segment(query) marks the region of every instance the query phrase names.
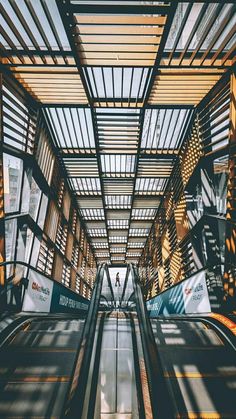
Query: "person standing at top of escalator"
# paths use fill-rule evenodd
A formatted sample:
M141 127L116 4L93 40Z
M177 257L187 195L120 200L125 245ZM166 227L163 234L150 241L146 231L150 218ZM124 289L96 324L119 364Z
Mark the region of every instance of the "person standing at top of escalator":
M117 286L117 283L119 287L121 285L120 282L119 271L118 273L117 271L116 278L115 286Z

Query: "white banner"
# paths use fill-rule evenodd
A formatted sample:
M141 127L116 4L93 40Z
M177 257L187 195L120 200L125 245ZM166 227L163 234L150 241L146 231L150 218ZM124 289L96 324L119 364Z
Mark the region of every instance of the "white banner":
M38 312L50 312L50 308L53 288L53 282L41 275L33 271L30 270L28 287L25 293L23 305L22 309L23 311Z
M198 273L182 283L182 288L184 303L185 313L202 313L211 312L211 309L205 276L205 271L203 271Z

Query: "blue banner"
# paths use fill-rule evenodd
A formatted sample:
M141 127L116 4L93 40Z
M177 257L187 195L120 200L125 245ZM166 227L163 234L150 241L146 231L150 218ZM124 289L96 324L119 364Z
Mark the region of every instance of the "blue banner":
M166 316L174 314L206 313L211 311L209 297L205 277L205 271L201 271L196 274L165 291L150 300L146 302L148 312L150 317L155 317L159 315L164 315Z
M51 313L58 313L62 312L67 313L76 313L88 310L89 305L89 301L80 295L75 293L68 289L58 283L54 282L53 287L52 297L51 301L50 310Z

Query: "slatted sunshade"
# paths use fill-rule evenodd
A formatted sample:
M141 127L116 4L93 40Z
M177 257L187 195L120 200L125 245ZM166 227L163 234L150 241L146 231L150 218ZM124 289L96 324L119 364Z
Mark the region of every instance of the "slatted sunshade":
M85 177L87 178L72 178L70 179L72 186L73 189L76 193L76 195L82 195L80 196L89 195L93 196L100 195L101 195L101 188L100 179L98 178L89 178Z
M177 109L171 108L169 109L147 109L145 112L145 116L143 126L141 146L141 153L152 154L161 154L166 152L170 153L177 154L184 134L189 124L189 118L193 111L189 109Z
M221 77L224 72L224 69L204 69L200 71L197 69L187 68L189 69L163 69L159 70L155 78L154 83L149 98L149 105L197 105L206 95Z
M62 104L70 103L79 104L87 104L88 102L86 94L80 76L76 67L69 67L65 66L61 67L55 66L39 66L41 67L33 66L33 68L27 66L15 66L10 68L17 79L35 99L45 104L49 103ZM74 66L74 59L73 64Z
M211 67L228 66L233 64L235 45L235 30L236 20L235 13L236 7L234 1L225 3L224 1L215 3L205 2L180 2L178 6L170 29L161 63L167 66L201 66Z
M106 208L109 209L130 209L131 207L132 199L132 195L105 195L105 200Z
M167 15L158 15L158 6L154 6L153 10L155 14L151 15L135 15L135 9L133 15L120 14L95 14L83 13L74 15L76 23L76 44L81 64L84 65L132 66L153 66L155 62L167 17ZM163 7L161 7L161 12L164 12ZM165 9L168 11L168 5Z
M166 185L167 179L163 178L147 178L141 177L143 178L138 178L136 181L135 191L135 195L161 195L164 190Z
M113 67L85 67L83 71L88 84L91 97L95 106L105 106L109 108L120 107L127 107L127 106L136 108L142 106L145 98L152 73L152 68L137 67L139 68L131 67L119 67L115 66Z
M95 154L96 150L94 134L92 122L92 118L90 109L82 108L54 108L52 107L45 110L46 117L50 120L50 122L56 142L57 147L59 148L62 155L73 154L82 154L91 153Z
M3 62L32 96L38 101L45 103L72 103L87 104L88 100L74 59L66 33L66 30L62 22L55 0L46 1L42 0L36 1L25 1L6 0L0 4L0 8L2 16L2 26L0 39L3 58Z
M178 156L178 152L188 128L194 108L200 102L233 62L235 38L235 4L226 2L211 3L207 1L172 2L158 1L153 2L104 0L66 0L62 2L54 0L5 0L0 6L3 18L3 28L0 39L4 65L35 99L44 105L44 115L47 121L60 157L64 164L70 184L76 196L81 213L100 261L123 262L127 260L137 260L148 235L158 207ZM215 142L219 135L227 136L226 128L215 133ZM213 122L216 115L211 115Z
M99 146L101 153L125 153L129 154L132 153L136 154L138 145L140 129L139 123L140 113L138 110L132 110L128 109L124 110L114 109L110 110L104 109L96 109L96 126Z

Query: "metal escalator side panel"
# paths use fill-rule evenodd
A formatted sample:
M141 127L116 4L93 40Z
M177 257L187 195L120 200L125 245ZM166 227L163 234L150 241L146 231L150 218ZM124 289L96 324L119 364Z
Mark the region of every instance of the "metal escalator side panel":
M130 269L132 273L133 284L135 296L137 313L139 323L146 370L147 374L149 390L152 408L152 413L154 418L160 418L171 419L175 417L176 409L175 401L171 394L164 378L164 374L159 354L157 348L146 306L142 292L139 279L137 268L130 264Z
M140 331L138 325L137 319L134 319L132 313L129 313L130 319L132 335L133 353L134 361L135 379L137 392L138 404L139 417L144 418L153 419L151 404L150 396L149 392L147 375L142 349Z
M100 265L97 274L92 296L87 316L84 327L80 349L79 347L74 367L74 373L72 377L64 408L64 412L61 418L74 419L82 417L84 404L87 385L89 371L96 328L99 305L105 269L105 265Z

